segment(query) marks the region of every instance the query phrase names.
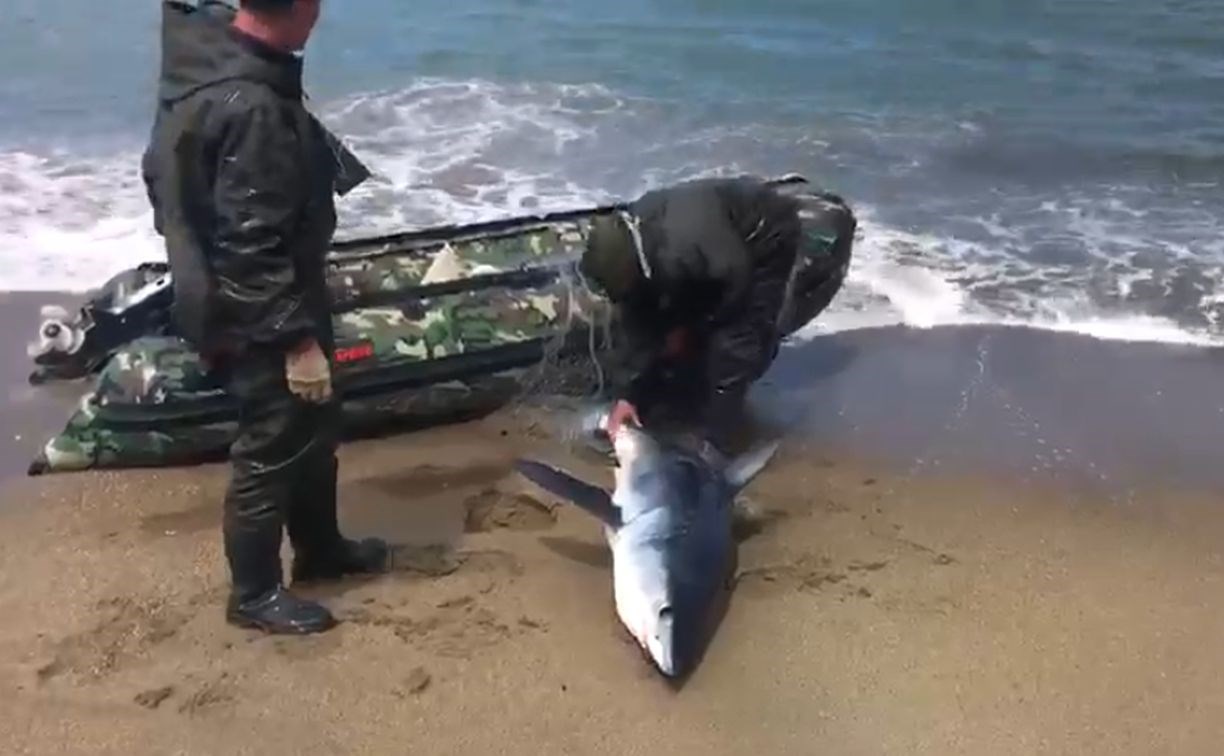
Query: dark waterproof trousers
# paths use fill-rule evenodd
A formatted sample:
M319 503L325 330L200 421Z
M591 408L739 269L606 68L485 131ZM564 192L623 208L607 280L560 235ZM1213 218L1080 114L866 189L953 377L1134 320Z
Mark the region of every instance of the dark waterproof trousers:
M255 598L283 583L280 550L283 530L287 530L297 561L325 557L340 541L336 508L337 460L335 455L339 424L339 400L320 405L309 403L292 394L287 386L283 353L271 350L247 353L227 367L226 389L239 403L238 433L230 451L232 476L225 500L223 532L234 597L240 602Z

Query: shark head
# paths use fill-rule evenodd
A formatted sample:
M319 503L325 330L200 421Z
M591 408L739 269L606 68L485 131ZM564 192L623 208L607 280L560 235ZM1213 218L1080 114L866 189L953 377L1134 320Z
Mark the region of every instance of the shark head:
M670 585L653 602L648 594L643 594L649 606L635 615L632 606L640 602L627 606L618 601L617 609L626 625L632 624L642 630L638 644L660 674L668 678L681 678L694 667L701 650L703 605L692 600L687 591Z
M684 562L691 556L682 550L685 514L705 510L715 517L722 484L721 472L694 455L664 443L638 426L622 425L612 440L616 456L615 483L612 498L625 523L610 536L614 557L614 590L618 615L655 666L666 677L676 677L690 666L692 602L678 578L686 571Z
M683 677L694 667L699 657L710 606L733 566L732 506L735 496L768 462L778 446L774 443L735 459L728 458L706 444L695 452L666 443L638 427L622 426L613 440L617 457L616 484L612 498L626 521L615 535L614 554L623 556L615 560L617 609L625 626L635 629L635 636L657 669L668 678Z

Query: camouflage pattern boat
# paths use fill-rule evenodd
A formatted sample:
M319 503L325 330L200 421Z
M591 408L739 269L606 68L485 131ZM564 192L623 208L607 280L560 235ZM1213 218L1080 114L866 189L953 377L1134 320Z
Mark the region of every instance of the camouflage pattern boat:
M592 218L619 208L609 206L460 226L447 226L334 244L329 263L337 332L336 375L348 436L421 427L489 412L521 393L547 358L595 361L616 341L616 322L611 306L582 283L576 267ZM73 313L45 307L38 340L29 347L35 366L31 382L86 380L90 386L62 432L48 440L30 467L31 474L94 468L190 464L224 458L234 432L234 403L203 367L197 354L173 332L169 316L172 299L169 270L163 264L149 263L117 275ZM837 196L817 189L800 176L775 178L777 188L800 199L804 241L784 311L783 330L791 334L816 317L836 295L848 270L856 221L851 209Z

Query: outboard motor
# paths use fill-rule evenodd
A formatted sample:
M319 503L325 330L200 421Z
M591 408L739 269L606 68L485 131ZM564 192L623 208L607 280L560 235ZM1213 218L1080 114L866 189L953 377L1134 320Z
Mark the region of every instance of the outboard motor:
M149 335L163 335L169 332L173 290L168 266L163 263L148 263L115 275L91 295L74 315L63 307L47 305L41 308L38 338L27 345L27 353L37 367L28 379L35 385L50 380L70 380L86 376L101 367L115 351L133 339Z

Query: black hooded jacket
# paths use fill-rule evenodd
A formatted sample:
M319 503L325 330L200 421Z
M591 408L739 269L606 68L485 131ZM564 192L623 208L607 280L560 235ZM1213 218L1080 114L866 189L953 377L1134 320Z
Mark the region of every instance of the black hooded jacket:
M284 349L312 336L326 346L332 343L330 306L324 264L336 225L334 194L344 194L370 174L303 106L301 58L271 48L233 29L233 7L207 0L198 7L172 1L163 3L162 61L155 119L142 167L157 231L164 237L175 289L174 319L178 331L205 355L240 354L253 345Z
M646 193L627 208L637 222L648 275L624 303L621 314L628 339L619 352L614 378L618 395L638 405L648 403L664 364L660 356L668 331L683 326L696 341L701 361L696 367L706 390L724 394L741 392L766 369L776 353L778 315L797 252L800 230L797 203L754 177L698 179Z

